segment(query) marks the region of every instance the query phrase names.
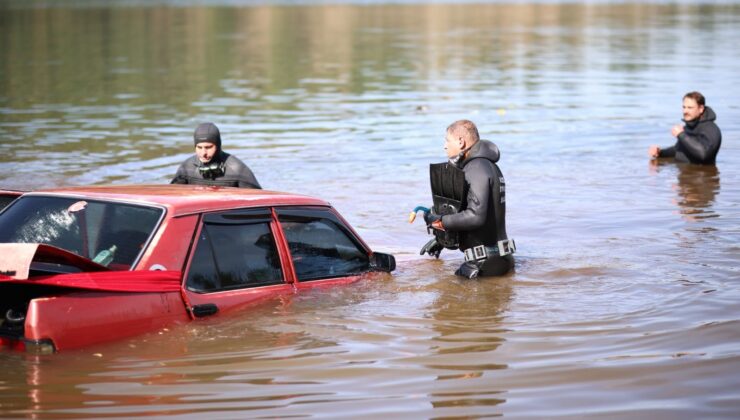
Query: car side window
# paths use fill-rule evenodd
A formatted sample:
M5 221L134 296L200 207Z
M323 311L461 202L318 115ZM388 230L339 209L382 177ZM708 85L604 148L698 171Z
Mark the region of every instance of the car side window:
M299 281L306 281L355 275L367 271L369 267L369 257L366 251L341 228L337 221L328 218L314 217L292 217L288 215L280 215L281 225L289 247L297 277Z
M279 284L283 283L283 274L280 260L272 233L268 222L245 224L213 224L205 223L198 238L195 251L186 282L186 287L190 290L198 292L211 292Z

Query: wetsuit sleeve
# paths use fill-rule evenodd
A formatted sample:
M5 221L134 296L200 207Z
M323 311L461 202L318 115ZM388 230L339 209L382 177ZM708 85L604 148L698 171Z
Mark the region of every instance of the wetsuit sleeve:
M246 164L234 156L231 156L227 161L227 173L235 174L236 176L238 187L244 188L263 189L253 173Z
M675 157L676 149L675 145L664 149L660 148L659 153L658 157Z
M686 154L692 162L705 162L713 153L719 145L721 140L721 135L718 128L713 124L710 126L704 127L696 132L689 134L685 131L678 135L678 141Z
M491 181L489 173L484 166L487 162L482 159L476 159L468 164L465 173L466 182L470 185L467 196L467 208L463 211L458 213L442 216L442 224L445 229L453 231L468 231L477 229L483 226L486 222L491 191Z
M182 164L178 169L174 177L171 181L170 184L189 184L188 179L186 175L185 164Z
M238 187L244 188L263 189L252 172L246 165L239 176Z

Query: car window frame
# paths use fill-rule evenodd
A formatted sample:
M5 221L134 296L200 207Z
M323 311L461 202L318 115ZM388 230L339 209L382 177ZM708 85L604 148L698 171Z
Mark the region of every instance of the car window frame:
M257 293L287 286L291 286L295 290L300 285L315 285L359 276L365 273L318 279L301 282L297 276L287 240L280 221L280 215L291 217L304 220L327 219L335 223L344 234L362 251L369 256L373 253L369 247L354 230L348 222L331 206L309 205L270 205L258 207L246 207L210 212L204 212L200 214L183 271L182 284L183 292L198 300L206 299L224 294L229 295L251 293ZM187 289L187 282L200 235L206 223L239 224L248 224L238 220L256 220L260 218L265 222L268 218L268 213L271 233L275 242L280 261L283 274L283 283L268 285L210 291L199 291ZM369 268L367 272L373 271Z
M7 190L0 190L0 213L1 213L14 202L17 198L21 196L24 192L19 191ZM2 204L2 201L8 198L12 198L4 204Z
M182 288L184 292L198 296L217 296L221 294L248 293L273 288L281 288L291 284L295 277L291 268L290 272L286 269L288 256L284 247L285 240L279 228L273 208L268 207L241 208L203 213L199 216L192 243L183 273L182 282ZM209 291L192 290L187 287L187 282L202 232L207 224L218 225L231 225L238 226L243 225L264 223L267 222L277 251L282 273L282 282L270 284L221 289Z
M159 217L145 241L144 241L140 251L127 270L115 270L118 271L135 271L146 254L150 251L148 247L152 246L154 236L159 234L165 220L168 218L169 210L166 206L158 204L141 203L139 201L115 198L94 198L82 194L60 193L26 192L19 195L16 200L13 200L0 211L1 214L17 203L19 198L24 197L41 197L71 199L80 201L104 203L119 204L143 208L156 209L160 211Z
M280 217L284 215L288 220L301 221L328 220L334 223L339 229L343 233L348 237L350 241L369 257L373 254L368 246L353 229L349 223L331 206L285 206L274 208L275 217L283 239L285 249L290 260L290 264L295 284L312 284L335 281L347 278L357 277L373 270L369 267L365 272L347 274L301 281L297 275L287 239L283 230Z

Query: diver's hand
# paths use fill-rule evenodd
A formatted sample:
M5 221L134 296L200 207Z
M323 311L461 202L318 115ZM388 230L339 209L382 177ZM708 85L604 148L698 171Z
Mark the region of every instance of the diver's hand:
M684 126L679 124L674 126L673 125L671 132L672 136L677 137L682 133L684 132Z
M655 158L659 157L660 152L660 148L656 145L651 145L648 151L648 153L651 158Z
M430 228L445 231L444 227L442 223L442 216L430 212L425 214L425 221L427 225L428 230Z
M444 247L437 242L435 238L427 242L422 248L419 255L423 255L426 253L438 259L440 254Z
M424 219L427 226L431 226L434 222L441 220L441 216L433 212L433 209L432 211L426 212L424 214Z

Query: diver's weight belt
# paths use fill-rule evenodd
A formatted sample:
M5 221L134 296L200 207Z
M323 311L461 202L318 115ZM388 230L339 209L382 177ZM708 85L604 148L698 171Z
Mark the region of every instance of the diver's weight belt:
M493 256L498 256L502 257L509 254L513 254L516 250L514 239L505 239L498 242L497 246L490 246L480 245L463 250L465 261L478 261L486 259Z

